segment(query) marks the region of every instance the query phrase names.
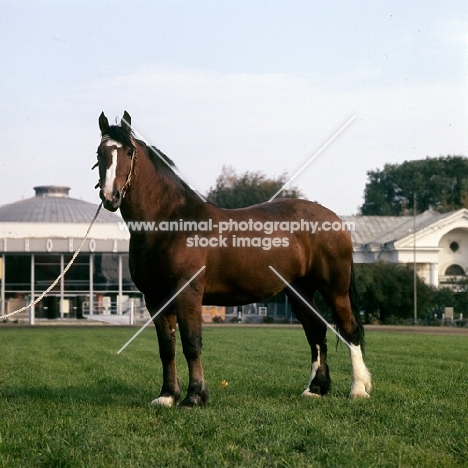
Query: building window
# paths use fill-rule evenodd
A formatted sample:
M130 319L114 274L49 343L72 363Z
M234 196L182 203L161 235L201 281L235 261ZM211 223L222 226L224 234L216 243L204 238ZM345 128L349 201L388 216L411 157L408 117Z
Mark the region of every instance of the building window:
M6 292L11 292L15 293L24 292L31 292L31 259L30 255L15 255L5 254L5 288Z
M89 254L81 253L76 259L68 272L64 278L64 285L65 291L86 294L89 292L89 269L90 258ZM72 256L71 254L64 254L64 267L68 264Z
M34 277L35 281L34 288L36 292L41 292L48 288L61 273L61 262L59 254L35 254L35 273ZM60 292L60 284L58 283L52 291L56 292Z
M452 252L456 252L458 251L460 246L459 246L458 242L454 241L450 243L449 247Z
M96 254L94 260L94 277L93 279L94 287L95 291L118 292L118 254L110 254L104 253L102 254Z
M94 258L94 275L93 282L95 291L117 292L119 288L119 255L122 255L122 283L123 291L138 291L132 281L128 264L128 254L117 254L103 253L101 254L96 254Z
M465 272L463 268L461 266L454 264L448 267L445 272L445 276L465 276Z

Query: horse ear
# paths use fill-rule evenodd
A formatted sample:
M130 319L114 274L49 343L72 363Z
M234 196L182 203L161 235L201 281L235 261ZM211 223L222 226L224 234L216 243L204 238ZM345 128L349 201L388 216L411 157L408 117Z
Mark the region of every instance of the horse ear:
M131 133L131 117L125 110L122 118L121 121L121 126L127 133Z
M105 113L103 111L100 115L99 120L99 126L102 135L107 134L109 129L109 125L107 117L103 114Z

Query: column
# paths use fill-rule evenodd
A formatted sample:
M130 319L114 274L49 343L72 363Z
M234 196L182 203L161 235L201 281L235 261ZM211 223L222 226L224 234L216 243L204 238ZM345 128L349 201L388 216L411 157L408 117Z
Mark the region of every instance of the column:
M60 280L60 300L59 302L60 306L60 318L63 319L64 317L64 276L62 276ZM63 253L61 254L60 255L60 272L63 272L64 268L64 257Z
M117 314L121 315L122 313L122 306L123 284L123 269L122 258L122 254L118 254L118 289L117 310Z
M431 263L430 266L430 285L431 285L437 288L438 286L438 263Z
M89 259L90 257L89 270L89 314L94 314L94 289L93 285L94 269L94 253L91 253Z
M5 254L2 254L1 258L0 271L0 282L1 280L0 289L0 297L1 315L5 315Z
M34 254L31 254L31 283L30 288L31 286L31 293L30 291L31 297L30 302L33 302L35 298L35 290L34 286L35 280L35 258ZM34 305L30 307L29 312L29 321L30 325L34 325L35 323L35 307Z

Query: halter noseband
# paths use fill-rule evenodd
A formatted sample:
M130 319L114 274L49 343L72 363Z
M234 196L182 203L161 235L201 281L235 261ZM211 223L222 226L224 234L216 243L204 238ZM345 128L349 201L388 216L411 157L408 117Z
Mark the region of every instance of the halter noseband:
M126 193L130 185L132 178L132 174L136 174L135 169L134 171L135 164L138 158L137 151L137 147L132 137L131 139L133 144L133 148L131 158L131 163L130 170L125 183L121 190L122 199L125 198ZM102 135L102 136L100 145L106 141L110 140L112 138L107 134ZM98 166L98 162L93 168ZM96 187L100 186L100 181Z

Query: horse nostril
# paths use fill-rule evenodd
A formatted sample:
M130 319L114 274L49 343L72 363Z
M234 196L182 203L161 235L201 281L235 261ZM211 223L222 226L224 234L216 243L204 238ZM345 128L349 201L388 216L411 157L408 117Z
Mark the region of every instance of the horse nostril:
M114 200L118 201L119 199L120 201L121 196L121 192L118 190L114 190L113 195Z

